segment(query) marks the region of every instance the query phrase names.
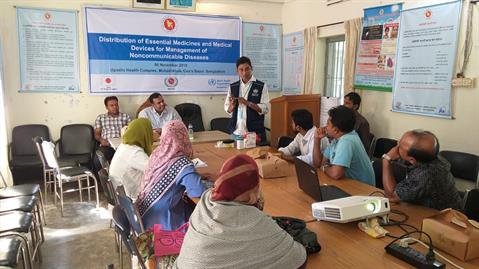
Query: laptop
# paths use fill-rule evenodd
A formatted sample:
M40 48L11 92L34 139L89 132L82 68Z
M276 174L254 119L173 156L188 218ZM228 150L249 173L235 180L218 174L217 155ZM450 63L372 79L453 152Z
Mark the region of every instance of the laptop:
M320 185L319 178L318 179L317 169L311 166L305 162L297 158L294 159L296 173L297 175L299 188L307 194L318 202L326 201L351 196L351 195L345 192L339 188L333 185Z

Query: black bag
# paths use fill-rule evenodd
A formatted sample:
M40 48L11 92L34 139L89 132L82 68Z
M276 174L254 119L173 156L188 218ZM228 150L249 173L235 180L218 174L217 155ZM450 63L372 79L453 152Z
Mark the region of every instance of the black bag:
M304 246L308 254L319 252L321 250L321 246L317 240L317 237L315 233L306 228L306 223L302 220L290 217L273 217L279 226L292 236L294 240L298 242Z

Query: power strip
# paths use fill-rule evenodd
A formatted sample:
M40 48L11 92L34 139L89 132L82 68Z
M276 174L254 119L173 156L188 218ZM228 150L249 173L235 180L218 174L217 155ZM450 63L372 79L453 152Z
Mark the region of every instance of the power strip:
M387 253L400 259L420 269L436 269L440 268L441 269L445 268L445 264L442 263L436 260L432 260L428 261L425 255L412 248L408 247L401 247L398 243L389 244L385 249Z

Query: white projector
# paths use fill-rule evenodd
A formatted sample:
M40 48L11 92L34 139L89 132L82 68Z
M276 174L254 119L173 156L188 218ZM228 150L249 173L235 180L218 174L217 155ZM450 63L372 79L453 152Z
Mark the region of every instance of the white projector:
M352 196L344 198L314 203L312 205L312 213L313 217L319 220L322 220L341 223L345 223L377 216L384 216L389 214L390 208L389 200L385 197L367 196Z

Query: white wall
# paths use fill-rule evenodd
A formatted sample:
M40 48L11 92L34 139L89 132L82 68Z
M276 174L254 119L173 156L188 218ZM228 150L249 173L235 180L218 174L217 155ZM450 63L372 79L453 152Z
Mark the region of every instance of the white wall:
M407 130L418 128L430 130L438 136L442 149L456 150L473 153L479 155L479 34L479 5L475 4L474 8L473 35L473 47L470 62L465 72L466 77L476 77L476 88L453 88L453 114L455 119L451 120L391 112L392 94L387 92L363 91L362 96L362 114L369 120L373 133L378 137L388 137L397 139ZM303 0L294 0L284 4L282 24L285 33L301 30L306 27L323 25L342 21L363 16L363 8L400 2L402 1L384 1L370 0L366 1L352 0L327 7L325 1ZM404 9L420 6L435 4L449 1L420 1L410 0L405 2ZM327 30L327 35L334 35L334 31ZM465 41L463 32L460 37L461 42ZM336 29L338 35L342 30Z
M86 123L93 124L97 115L104 112L103 100L104 96L93 96L88 93L88 80L86 70L86 60L84 44L82 5L98 5L116 7L131 7L132 0L65 0L61 1L45 0L0 0L0 34L3 45L3 55L5 71L5 97L8 133L10 137L12 128L17 125L35 123L46 124L49 128L54 139L58 139L60 129L63 125L73 123ZM80 79L81 93L76 94L58 93L18 93L19 82L18 39L16 27L16 11L14 6L71 9L80 11L79 15ZM241 16L244 21L256 22L281 23L281 16L282 4L276 3L256 3L252 1L202 0L197 3L197 13L208 14ZM224 95L176 95L174 96L166 96L167 103L173 106L180 103L187 102L197 103L201 106L205 128L209 129L209 123L212 118L227 116L223 109ZM138 107L148 96L142 96L119 96L121 110L134 116ZM278 97L279 93L270 93L271 98Z

